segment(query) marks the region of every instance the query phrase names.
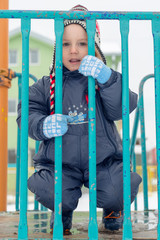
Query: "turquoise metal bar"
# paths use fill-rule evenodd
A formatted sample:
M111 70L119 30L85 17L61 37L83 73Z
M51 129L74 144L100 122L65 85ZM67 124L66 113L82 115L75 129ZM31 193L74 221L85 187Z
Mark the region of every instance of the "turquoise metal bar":
M28 167L28 101L29 79L29 43L30 23L30 19L22 19L21 21L22 43L22 107L21 128L21 133L23 137L22 139L21 137L21 155L20 153L21 158L20 187L20 216L18 232L18 239L28 239L27 215L27 189Z
M17 149L16 164L16 204L15 208L16 206L16 211L19 211L19 195L20 179L20 140L21 132L18 126L17 127ZM22 82L21 84L22 78L20 74L18 77L18 103L20 102L21 98L21 86Z
M30 78L35 82L39 81L38 80L33 74L29 74L29 78Z
M150 74L146 76L141 80L139 88L139 99L136 111L133 128L131 140L130 149L130 155L133 162L134 160L134 151L136 138L137 134L139 118L141 121L140 120L141 130L141 137L142 155L142 166L143 180L144 206L144 210L148 210L148 191L147 168L146 151L145 138L145 134L144 115L144 111L143 94L143 90L144 84L148 79L153 78L154 78L154 74ZM133 165L134 171L136 171L136 165L135 167L136 161ZM138 209L136 208L135 208L136 210ZM144 148L143 146L144 144Z
M86 12L78 11L39 11L33 11L25 10L27 11L17 10L0 10L0 18L23 18L42 19L55 19L59 18L64 19L109 19L116 20L120 19L137 20L146 20L159 19L160 17L160 12L120 12L116 11L112 12L104 11L90 11Z
M122 61L122 110L123 132L123 185L124 207L124 213L123 236L123 240L128 239L132 239L132 234L131 215L130 211L131 209L131 200L130 195L131 197L130 180L130 163L129 142L129 138L130 140L129 133L129 87L128 66L128 44L129 24L129 20L127 19L123 19L125 20L120 20L121 43Z
M56 148L55 155L55 217L54 221L53 238L54 239L58 240L63 239L63 235L62 214L62 137L56 137L55 140L55 150ZM55 25L56 45L56 65L55 72L56 76L55 93L55 113L57 113L61 114L62 112L62 70L63 66L62 59L62 42L64 27L63 23L63 19L56 19L55 21Z
M16 168L16 163L8 163L8 168Z
M46 212L46 208L44 207L45 210L41 210L45 212L41 213L41 221L42 219L40 226L41 232L46 233L47 233L47 224L48 214Z
M33 74L29 74L29 78L30 78L35 82L39 81L38 80ZM17 78L22 77L22 73L17 73L16 71L15 75L16 73L15 77L19 77Z
M160 115L160 99L159 95L160 87L160 66L159 62L160 52L160 13L148 12L97 12L86 12L88 13L81 12L45 11L20 11L0 10L0 18L21 18L22 20L23 59L23 64L22 69L23 73L23 95L22 111L23 109L22 118L23 140L21 139L22 148L21 151L21 159L23 156L23 164L21 170L21 177L23 173L23 182L21 182L21 198L20 206L21 205L19 229L18 234L18 239L27 239L26 194L25 188L26 186L26 175L25 171L29 168L24 169L27 164L27 158L28 138L26 139L28 132L27 118L28 104L27 94L28 86L28 58L29 42L30 18L45 19L59 19L55 21L56 31L56 36L58 44L56 51L58 56L56 60L57 67L56 68L56 74L58 81L56 88L57 96L56 113L61 113L62 101L61 103L62 91L62 47L61 43L63 32L59 29L59 25L63 26L63 19L88 19L86 20L105 19L120 20L121 35L122 41L122 63L123 87L122 91L123 113L123 123L124 127L123 136L123 156L124 164L123 168L124 184L124 222L123 239L132 239L132 233L130 217L130 178L129 145L129 102L128 79L128 44L129 20L152 20L153 36L154 36L155 70L156 80L155 78L156 114L156 131L157 151L158 173L158 179L160 176L160 169L159 165L160 159L160 121L159 123ZM62 168L61 162L62 158L62 138L60 137L55 140L56 151L55 156L57 162L55 168L55 206L57 214L55 214L55 225L59 227L54 232L53 239L63 239L62 232L61 209L61 202L62 198L61 194L62 186L61 176ZM160 184L158 180L158 208L159 217L160 219ZM160 226L158 222L158 239L160 239ZM23 125L27 126L26 129ZM24 184L22 188L22 183Z
M36 141L35 144L35 154L38 153L40 142L41 141Z
M16 166L16 195L15 193L16 198L15 205L16 211L19 211L19 197L20 193L19 189L20 183L20 148L20 140L21 132L19 128L17 126L17 149ZM18 104L21 100L22 82L22 74L16 72L15 78L16 77L18 77ZM30 78L35 82L39 81L38 80L33 74L29 74L29 78ZM39 144L38 140L36 143L35 150L36 154L38 152ZM38 210L38 203L36 200L34 203L34 210Z
M38 211L39 209L39 203L38 200L37 202L35 198L37 197L34 195L34 211ZM36 141L35 144L35 153L37 153L39 148L40 142L41 141ZM39 214L34 214L34 219L38 220L39 218ZM39 228L40 226L38 223L35 227L35 228Z
M34 195L34 208L35 212L37 210L39 210L39 205L38 200L37 202ZM35 155L37 153L39 148L40 143L41 142L37 141L35 143Z
M131 161L134 154L134 150L136 142L137 133L139 120L139 104L138 102L135 115L133 127L131 140L130 143L130 153Z
M133 133L131 138L130 147L130 153L131 161L133 165L133 172L136 172L136 156L134 151L136 140L137 132L138 128L139 116L139 109L138 105L136 110L135 117L135 118L133 126L133 130L132 133ZM134 203L134 207L136 211L137 209L137 197L136 197Z
M91 77L88 77L88 95L89 99L88 106L88 121L89 141L89 216L88 235L89 239L96 240L98 239L98 232L97 217L96 208L97 204L96 189L96 115L95 90L95 79ZM94 55L95 57L95 37L96 25L95 20L87 20L87 24L88 44L88 54L90 55Z
M157 183L158 197L158 218L157 235L157 239L160 239L160 20L157 18L156 20L152 21L152 30L154 41L154 63L155 81L155 104L156 122L156 144L157 162L158 166L157 167L158 185Z
M39 205L38 200L37 202L34 195L34 209L35 211L39 210Z
M141 136L141 146L142 154L141 152L142 163L142 167L143 183L143 187L144 205L144 210L148 211L148 186L147 169L147 164L146 149L146 145L145 128L145 124L144 109L143 92L143 87L144 83L147 79L146 77L145 79L141 81L139 88L139 116L140 120Z
M48 209L41 204L41 211L47 211Z
M133 160L133 172L136 172L136 156L134 151L132 158ZM137 195L134 201L134 207L135 211L137 211Z

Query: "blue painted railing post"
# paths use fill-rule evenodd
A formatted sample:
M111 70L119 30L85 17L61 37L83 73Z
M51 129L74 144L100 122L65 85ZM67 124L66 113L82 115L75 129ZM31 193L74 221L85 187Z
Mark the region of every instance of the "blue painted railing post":
M17 127L17 149L16 164L16 203L15 208L16 206L16 211L19 211L19 196L20 180L20 144L21 132L18 126ZM18 103L20 102L21 98L21 88L22 82L21 84L22 78L20 74L18 77Z
M34 195L34 210L39 210L39 202L37 201L36 200ZM38 153L40 143L41 142L37 141L35 143L35 154Z
M16 165L16 195L15 193L16 198L15 203L15 207L16 211L19 211L19 197L20 193L19 189L20 185L20 149L21 149L20 145L21 131L18 126L17 129L17 148ZM16 72L16 77L18 77L18 104L21 101L22 97L21 98L22 84L22 74ZM29 73L29 78L30 78L35 82L39 81L38 80L34 75L30 74ZM38 151L40 142L38 141L36 141L35 148L35 153L39 152ZM35 201L34 206L34 210L38 210L38 203L39 202Z
M132 155L133 161L133 172L136 172L136 165L137 167L136 160L136 155L134 151L133 153L133 157ZM134 201L134 210L137 211L137 195Z
M34 195L34 211L38 211L39 209L39 203L40 202L36 201L36 195ZM35 153L38 153L40 142L41 141L36 141L35 144ZM39 219L39 213L35 213L37 214L34 214L34 219L37 219L35 220ZM35 228L39 228L40 226L41 225L37 224L36 223Z
M132 135L130 145L130 157L132 158L134 154L134 150L136 142L137 133L139 120L139 104L137 104L137 107L134 120Z
M156 122L156 146L157 152L156 150L157 158L157 163L158 165L157 170L158 182L157 186L158 194L158 218L157 235L157 239L160 239L160 20L159 18L155 18L157 19L152 20L152 30L154 41L154 64L155 82L155 104Z
M137 134L139 120L140 118L141 132L141 139L142 145L141 143L142 149L142 160L143 186L144 204L144 210L148 210L148 192L147 173L147 159L146 154L145 137L144 112L143 93L144 84L148 79L153 78L154 78L154 74L150 74L146 76L141 80L139 88L139 99L136 111L133 128L130 146L130 155L133 162L133 170L135 173L136 169L136 161L134 164L134 155L135 155L134 151L136 138ZM137 210L137 205L135 202L135 210Z
M139 120L139 107L137 104L137 108L136 110L134 122L133 127L132 135L130 145L130 155L131 161L133 165L133 172L136 172L136 157L134 149L135 148L136 140L137 133ZM137 209L137 197L136 197L134 203L134 207L136 211Z
M129 87L128 66L128 44L129 24L129 20L127 19L121 19L120 21L121 41L122 63L122 110L123 132L123 180L123 185L124 207L124 214L123 235L123 240L130 239L132 239L132 233L131 214L130 212L131 208L131 200L130 195L131 197L130 176L130 161L129 144L130 140L129 131Z
M96 189L96 112L95 93L96 95L95 86L95 79L91 77L88 77L88 95L89 99L88 106L88 116L89 144L89 218L88 233L89 239L96 240L98 239L98 232L97 217L96 208L97 204ZM95 37L96 25L95 20L87 20L87 24L88 44L88 54L90 55L94 55L95 57Z
M53 239L59 240L63 239L63 235L62 214L62 137L56 137L55 140L55 213L54 224L53 235ZM64 28L63 19L55 19L55 25L56 45L56 64L55 73L56 77L55 92L55 113L63 114L62 113L62 70L63 66L62 59L62 41Z
M28 112L29 84L29 43L30 23L30 19L26 18L22 18L21 22L22 42L22 98L21 127L21 139L21 161L20 182L20 216L18 232L18 239L28 239L27 214L27 189L28 167L28 116L29 110Z
M142 168L143 182L143 186L144 204L144 210L147 211L148 209L148 186L147 169L147 162L146 149L146 145L145 128L145 123L144 110L143 93L143 89L144 81L141 81L139 88L139 116L140 120L141 138L141 146L142 154L141 152L142 164Z

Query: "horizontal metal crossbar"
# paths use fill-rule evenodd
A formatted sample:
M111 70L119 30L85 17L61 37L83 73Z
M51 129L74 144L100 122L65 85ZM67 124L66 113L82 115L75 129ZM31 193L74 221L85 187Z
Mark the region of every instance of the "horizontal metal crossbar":
M27 180L28 174L27 170L28 162L28 112L29 70L29 39L31 19L55 19L56 51L56 79L58 79L56 86L56 94L55 99L57 99L55 106L55 113L62 113L62 41L64 28L63 23L63 19L78 19L87 21L88 47L88 51L90 55L94 55L94 40L96 19L102 20L120 20L121 45L122 59L122 106L123 134L123 154L124 204L124 216L123 239L132 239L132 230L130 210L130 205L131 201L130 196L130 165L129 142L129 82L128 59L128 46L129 24L129 20L152 20L152 30L154 41L154 62L155 72L156 122L157 144L158 179L160 176L160 104L159 106L160 98L159 92L160 86L159 78L160 74L160 55L159 51L160 47L160 12L120 12L92 11L86 12L76 11L33 11L11 10L0 10L0 19L6 18L15 19L21 19L22 45L22 99L21 138L21 159L23 159L21 167L20 204L20 217L18 235L19 239L28 239L27 235L28 231L27 220ZM88 233L89 239L96 240L98 239L98 231L96 217L96 170L95 135L96 124L95 121L95 80L91 78L88 85L89 91L89 123L89 145L89 155L91 170L89 178L90 196L90 219ZM54 225L58 228L54 228L53 239L63 239L62 228L61 214L62 194L62 138L60 137L55 140L56 153L55 156L55 175L57 179L55 186L55 195L59 196L55 198L55 218ZM158 213L160 213L160 182L158 180ZM158 223L158 239L160 239L160 220ZM93 128L90 128L92 123Z
M118 12L98 11L90 11L86 12L78 11L45 11L17 10L0 10L0 18L21 18L40 19L53 19L57 18L66 19L105 19L118 20L122 19L135 20L151 20L155 19L159 20L160 18L160 12Z

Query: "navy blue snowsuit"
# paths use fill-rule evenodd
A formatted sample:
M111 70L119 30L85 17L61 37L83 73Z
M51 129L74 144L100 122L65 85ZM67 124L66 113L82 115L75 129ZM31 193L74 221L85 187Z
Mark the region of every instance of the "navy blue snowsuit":
M111 78L104 84L98 84L98 90L96 90L96 138L97 180L97 207L108 209L110 211L119 211L123 209L123 182L122 143L116 128L114 121L122 118L122 87L121 74L112 70ZM76 70L72 72L64 67L63 70L63 114L74 117L74 122L68 125L68 131L62 138L63 143L62 158L63 163L62 182L62 213L73 211L77 207L78 201L81 196L81 186L89 187L89 181L88 142L88 105L87 101L88 83L88 79ZM36 199L46 207L54 211L54 138L48 140L43 133L43 121L50 113L50 81L49 77L44 77L31 86L29 90L29 136L34 139L41 141L40 147L38 152L33 158L35 169L38 171L32 175L28 181L28 188L36 195ZM141 181L141 177L136 173L131 173L131 201L134 200L138 191L138 187ZM131 91L129 92L130 108L130 113L136 108L137 102L137 95ZM18 105L18 116L17 121L20 127L21 113L21 104Z

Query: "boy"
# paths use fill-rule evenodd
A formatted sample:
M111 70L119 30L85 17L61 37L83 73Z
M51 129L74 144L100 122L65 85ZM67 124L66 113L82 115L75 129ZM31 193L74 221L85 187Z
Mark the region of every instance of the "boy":
M113 230L117 230L122 227L123 219L123 172L122 145L120 137L113 121L121 119L122 115L122 87L121 74L107 67L105 58L100 48L100 34L98 24L96 24L95 45L95 52L96 57L88 56L88 40L86 30L86 22L78 20L64 20L63 48L63 114L54 114L55 71L55 52L54 50L53 62L51 70L50 77L44 77L30 87L29 94L29 136L34 139L42 142L38 152L34 157L34 166L37 171L28 179L28 187L36 196L36 200L54 212L54 138L63 135L62 162L62 218L64 235L69 235L72 224L72 215L78 204L78 201L82 194L81 189L82 186L89 187L88 134L88 75L96 79L96 150L97 172L97 207L103 208L103 222L106 229ZM131 202L135 199L141 179L139 175L131 172ZM131 91L129 92L130 102L130 113L136 108L137 100L137 95ZM86 11L87 9L79 5L71 9L74 10ZM21 113L20 111L21 105L19 104L17 121L20 126ZM53 227L53 213L51 221L51 227Z

